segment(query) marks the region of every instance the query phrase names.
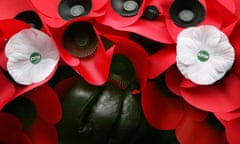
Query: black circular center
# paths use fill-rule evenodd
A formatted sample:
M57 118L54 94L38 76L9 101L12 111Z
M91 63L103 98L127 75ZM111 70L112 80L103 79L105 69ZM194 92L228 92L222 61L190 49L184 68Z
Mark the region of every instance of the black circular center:
M113 9L114 10L120 15L124 17L131 17L137 15L137 14L142 3L142 0L111 0L111 5Z
M157 19L160 13L157 7L155 6L147 6L149 7L145 7L147 8L145 9L143 14L143 18L150 20L154 20Z
M179 0L175 0L172 4L170 8L170 16L172 20L173 20L175 24L181 27L186 27L195 26L202 22L204 20L205 16L205 9L201 3L199 1L195 0L185 0L187 1Z
M84 16L88 15L88 14L90 11L92 7L92 1L90 0L80 0L82 1L74 0L69 1L65 0L61 0L61 1L58 6L58 12L61 17L66 20L70 20L77 17Z
M68 52L74 56L82 58L87 57L94 53L96 51L98 44L98 39L95 32L93 27L90 23L84 22L78 22L69 26L65 31L63 35L63 43L64 47Z
M22 123L24 130L26 130L30 127L31 127L33 123L34 123L37 116L37 110L33 102L26 98L22 97L19 97L9 103L4 107L3 111L8 112L14 115L20 119Z

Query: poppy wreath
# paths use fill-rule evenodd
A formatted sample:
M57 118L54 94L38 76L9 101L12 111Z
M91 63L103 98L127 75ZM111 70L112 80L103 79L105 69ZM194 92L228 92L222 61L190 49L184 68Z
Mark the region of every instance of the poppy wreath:
M240 129L240 99L239 95L240 77L240 42L239 38L240 28L240 12L238 0L70 0L21 0L9 0L0 2L0 126L0 143L7 144L19 143L24 144L73 144L82 143L91 144L120 143L143 144L165 143L196 144L240 144L240 139L238 135Z

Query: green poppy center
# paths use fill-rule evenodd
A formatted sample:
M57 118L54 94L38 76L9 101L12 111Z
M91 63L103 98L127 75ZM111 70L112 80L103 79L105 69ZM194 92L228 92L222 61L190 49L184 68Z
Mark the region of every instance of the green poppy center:
M209 57L209 53L205 50L200 50L197 55L198 60L202 62L204 62L208 61L210 56Z
M33 64L38 64L41 60L41 54L37 52L33 52L30 56L30 62Z

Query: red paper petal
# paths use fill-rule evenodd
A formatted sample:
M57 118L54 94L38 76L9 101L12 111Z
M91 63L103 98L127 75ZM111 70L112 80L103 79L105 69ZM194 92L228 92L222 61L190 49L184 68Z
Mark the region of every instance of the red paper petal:
M56 94L49 86L45 85L42 86L35 89L34 89L28 93L26 93L25 97L31 100L35 105L37 109L37 113L40 118L51 124L54 124L60 121L61 117L61 107L60 102Z
M168 96L156 87L156 83L154 82L149 82L144 90L142 94L142 105L144 113L148 121L153 127L158 129L165 130L175 129L178 124L183 117L184 113L184 109L183 102L181 99L176 98L172 98Z
M229 143L232 144L239 144L240 142L239 132L240 130L240 119L236 119L225 123L226 131L226 135Z
M192 121L192 120L188 118L184 118L180 123L176 130L176 135L178 139L181 144L221 144L226 144L227 142L224 133L224 131L218 131L217 129L213 129L210 125L204 122L200 122Z
M54 89L56 93L60 99L63 98L72 86L74 83L77 78L78 80L78 77L72 77L65 79L61 81L57 84L56 85Z
M236 11L236 6L238 5L235 4L235 0L218 0L220 3L230 11L233 13L237 12Z
M177 65L173 65L173 66L169 68L166 72L165 78L166 84L169 90L170 90L175 94L179 96L181 95L180 90L180 85L182 81L183 77L179 71L178 70L176 66Z
M18 119L14 116L8 113L2 112L0 112L0 128L1 126L0 133L0 141L6 137L10 134L15 131L19 131L22 130L22 125L19 119Z
M169 45L171 46L167 46L160 50L156 53L150 56L149 57L148 59L150 67L150 71L149 78L155 78L164 72L172 65L176 62L176 50L175 45Z
M36 120L32 127L27 130L27 132L32 141L33 144L58 144L58 140L57 131L54 125L49 125L51 124L46 123L40 119L36 119Z
M216 113L214 113L216 116L218 118L225 121L229 121L240 117L240 109L238 109L236 110L231 112L221 113L214 112Z
M112 2L108 2L106 6L104 7L106 12L104 16L97 18L97 20L99 23L107 25L117 29L123 27L128 26L136 22L142 15L144 10L144 6L146 2L145 0L142 3L141 7L140 7L138 12L137 15L130 17L124 17L119 14L112 8L111 3Z
M234 29L229 37L229 39L234 48L235 52L235 58L234 63L232 69L233 72L238 74L239 76L240 74L240 43L239 39L240 27L240 23L238 22L234 28Z
M20 0L22 1L16 0L4 0L6 1L1 1L0 4L0 13L1 11L0 19L9 19L13 18L18 14L22 12L27 10L31 10L31 8L27 0Z
M7 58L5 54L5 50L4 49L6 44L6 40L4 38L0 37L0 67L6 71L7 69L7 65L6 67L7 63Z
M15 131L13 132L4 139L6 140L3 140L3 143L6 144L32 144L31 140L24 132L20 131Z
M234 2L236 6L236 15L239 19L240 17L240 6L239 8L240 4L240 1L238 0L234 0Z
M22 21L18 20L10 19L6 20L0 20L0 31L2 32L3 38L8 39L15 34L20 31L26 28L28 28L31 26L27 24ZM7 8L9 8L8 6ZM4 6L5 8L5 5Z
M107 81L109 73L110 65L112 56L107 55L103 46L100 45L97 49L95 53L91 56L86 58L81 59L81 61L79 65L75 67L73 67L75 71L79 73L86 81L94 85L101 85L105 83Z
M2 71L0 69L0 81L1 85L0 90L0 110L9 102L14 98L15 88L12 82L6 78Z
M131 32L136 33L143 36L153 40L156 41L164 43L170 44L174 43L174 41L170 35L167 29L167 27L163 19L163 18L158 19L160 20L154 21L140 20L133 24L126 27L121 28L117 28L120 30L127 31Z
M50 0L52 1L44 0L29 0L32 5L37 11L43 14L48 17L55 18L60 18L60 17L58 13L58 8L57 8L60 1L61 0ZM46 5L47 3L47 7Z
M186 88L182 87L181 90L181 94L186 101L195 106L199 108L207 111L216 112L229 112L239 108L240 106L240 98L238 92L239 92L240 78L237 76L233 74L228 74L228 75L224 77L224 79L220 81L215 83L214 85L206 86L190 87Z
M204 121L207 117L209 113L205 111L200 110L192 106L187 103L184 103L186 113L185 116L191 119L191 120L200 122Z

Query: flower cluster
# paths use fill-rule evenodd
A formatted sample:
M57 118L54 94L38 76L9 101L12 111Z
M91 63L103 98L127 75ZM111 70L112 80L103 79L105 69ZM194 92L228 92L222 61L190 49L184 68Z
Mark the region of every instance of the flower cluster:
M238 134L240 130L240 98L238 89L240 85L240 41L239 37L240 29L239 12L237 0L95 0L21 0L9 0L0 2L0 81L1 85L0 90L0 143L41 144L54 144L61 143L57 129L57 125L61 121L63 108L61 101L72 86L75 80L80 77L88 84L94 87L101 87L111 82L127 92L129 83L137 84L132 90L132 94L139 96L141 100L141 108L148 123L153 128L161 132L161 136L157 135L158 138L151 136L147 141L155 143L206 144L240 144L240 138ZM133 68L128 65L128 60L132 64ZM121 55L129 59L124 60Z

